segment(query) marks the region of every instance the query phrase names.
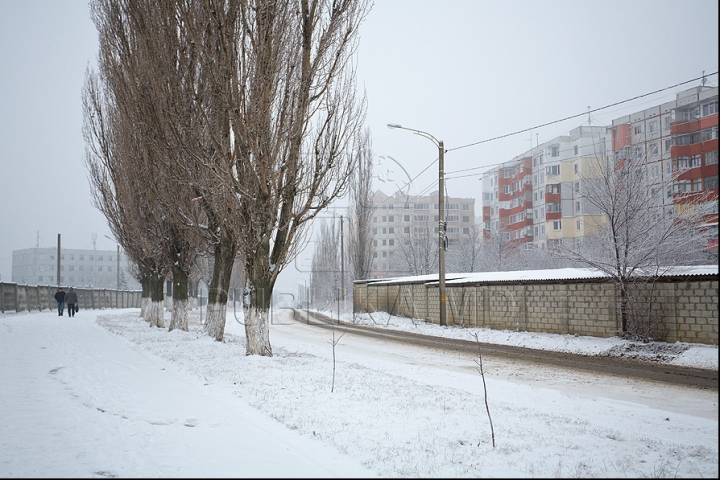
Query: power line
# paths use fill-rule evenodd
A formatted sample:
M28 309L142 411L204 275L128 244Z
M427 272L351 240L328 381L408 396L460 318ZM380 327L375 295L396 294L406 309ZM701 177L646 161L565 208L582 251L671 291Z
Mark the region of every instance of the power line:
M678 87L696 81L706 79L706 77L717 75L718 71L698 77L670 86L650 92L594 109L588 110L582 113L556 120L532 127L480 141L445 150L446 153L451 151L469 147L485 143L523 133L565 121L571 119L576 118L613 107ZM417 175L395 192L389 196L388 200L403 189L425 172L439 160L436 158ZM450 172L447 174L459 173L465 171L480 169L486 169L502 165L507 162L499 162L499 163ZM425 192L434 187L438 180L436 180L418 194L412 197L412 200L422 197ZM448 180L478 175L481 174L470 174L454 177L447 177ZM387 201L385 199L381 204Z
M717 75L718 71L712 73L691 79L674 85L650 92L594 109L586 111L582 113L556 120L532 127L480 141L445 150L448 152L477 145L504 138L529 131L583 116L592 113L632 101L668 90L680 86L699 80L705 79L708 76Z

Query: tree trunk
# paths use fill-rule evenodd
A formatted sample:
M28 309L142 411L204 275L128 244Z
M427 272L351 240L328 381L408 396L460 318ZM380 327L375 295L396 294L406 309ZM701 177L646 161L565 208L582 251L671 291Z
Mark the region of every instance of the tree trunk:
M188 303L188 275L183 269L176 265L174 265L172 270L173 274L173 308L169 331L171 331L177 328L189 332L187 307Z
M272 350L269 337L269 311L271 303L273 284L266 271L250 271L252 272L248 278L251 283L251 298L249 310L245 316L246 348L246 355L253 355L272 356Z
M157 275L150 275L151 301L151 305L149 314L147 318L148 318L151 327L165 328L164 321L164 311L163 304L164 296L163 291L164 277Z
M230 238L223 236L215 246L213 276L209 287L206 324L205 328L208 335L212 337L217 341L223 341L226 316L228 293L234 261L236 253L236 247Z
M151 293L150 281L150 277L146 275L141 280L142 295L141 298L141 311L140 316L149 322L149 308L151 304L150 291Z

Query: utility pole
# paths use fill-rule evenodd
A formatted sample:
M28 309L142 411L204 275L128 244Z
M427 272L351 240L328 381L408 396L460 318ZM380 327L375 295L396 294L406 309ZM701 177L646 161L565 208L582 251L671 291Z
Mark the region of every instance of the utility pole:
M345 298L344 275L344 234L343 221L343 217L344 216L340 215L340 240L341 271L341 299L344 303Z
M61 270L61 234L58 234L57 239L57 284L59 288L61 285L61 278L60 274Z
M442 326L447 326L446 307L445 268L445 250L447 246L447 240L445 234L446 226L444 216L445 205L444 196L444 142L435 138L434 136L426 132L414 129L404 127L398 124L388 124L389 129L404 129L431 140L438 148L439 171L438 184L439 188L438 195L438 212L439 221L438 225L439 279L439 324Z

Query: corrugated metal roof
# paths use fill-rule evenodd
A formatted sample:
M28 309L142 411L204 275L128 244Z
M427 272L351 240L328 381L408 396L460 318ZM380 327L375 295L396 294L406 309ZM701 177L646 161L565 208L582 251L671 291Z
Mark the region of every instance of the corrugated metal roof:
M558 269L529 270L519 271L497 272L458 273L446 274L446 285L454 285L466 283L500 282L537 281L553 281L610 278L607 274L599 270L591 268L562 268ZM704 265L700 266L687 266L669 267L661 271L661 276L695 276L718 275L718 265ZM438 283L438 274L431 274L427 275L387 278L364 281L376 285L389 284L424 283L433 284Z

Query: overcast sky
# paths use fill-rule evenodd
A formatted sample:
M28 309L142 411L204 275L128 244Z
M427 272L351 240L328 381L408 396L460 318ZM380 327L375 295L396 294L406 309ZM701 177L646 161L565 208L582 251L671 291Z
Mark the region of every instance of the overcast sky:
M389 157L400 163L412 178L411 193L430 192L437 181L437 149L430 141L403 130L389 130L388 122L425 131L445 142L446 187L450 196L480 198L480 169L460 172L465 169L491 166L527 151L536 141L542 143L588 122L587 115L501 140L453 150L477 142L599 108L718 71L718 4L717 0L543 1L496 0L378 0L362 27L357 59L358 88L368 94L368 122L378 163L375 170L388 181L375 184L389 195L407 182L407 176ZM12 250L35 247L55 247L60 233L63 248L93 248L92 234L97 234L97 249L115 249L105 218L91 205L90 189L83 161L81 91L87 66L96 64L97 36L86 1L40 1L0 0L0 280L11 281ZM675 98L675 92L698 85L699 81L591 114L593 125L610 124L613 119ZM293 286L298 282L290 270L282 275L278 286ZM718 86L718 74L708 76L709 85ZM312 255L309 251L298 258L300 266Z

